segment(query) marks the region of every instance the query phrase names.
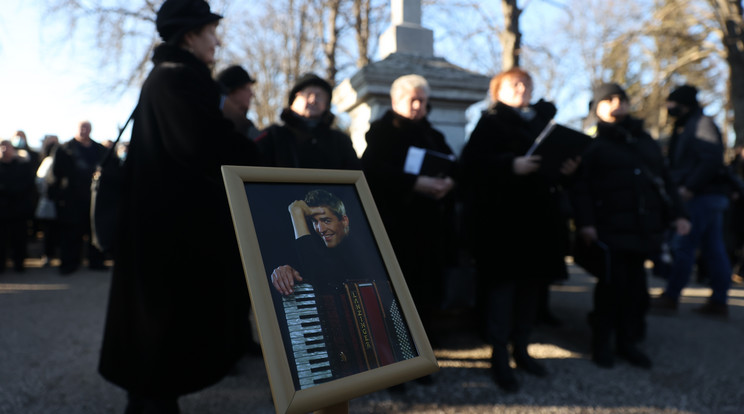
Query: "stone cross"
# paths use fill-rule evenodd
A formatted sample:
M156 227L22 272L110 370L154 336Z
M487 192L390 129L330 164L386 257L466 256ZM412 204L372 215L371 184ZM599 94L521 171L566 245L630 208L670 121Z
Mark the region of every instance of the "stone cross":
M420 0L391 0L391 19L393 25L406 25L406 24L420 27L421 23L421 4Z
M391 0L391 26L380 36L380 49L381 59L383 59L392 53L400 53L426 57L433 57L433 32L421 26L421 4L420 0Z

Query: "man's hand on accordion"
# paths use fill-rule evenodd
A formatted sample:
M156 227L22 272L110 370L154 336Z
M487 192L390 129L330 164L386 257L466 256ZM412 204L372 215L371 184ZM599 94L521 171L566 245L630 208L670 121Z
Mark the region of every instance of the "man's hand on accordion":
M295 282L301 282L303 279L298 271L288 265L284 265L274 269L271 275L271 281L276 290L283 295L289 295L294 293L294 289Z

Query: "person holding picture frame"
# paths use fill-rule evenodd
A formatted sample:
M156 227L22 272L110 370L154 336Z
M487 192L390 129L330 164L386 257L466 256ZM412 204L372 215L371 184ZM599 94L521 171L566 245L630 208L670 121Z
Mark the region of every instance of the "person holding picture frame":
M221 165L257 165L263 161L254 143L238 133L220 111L221 90L210 74L216 49L220 44L216 29L221 16L211 12L208 3L202 0L166 0L157 13L155 23L163 42L154 49L153 68L144 82L135 114L128 154L125 161L122 193L114 252L114 265L99 366L99 371L104 378L126 390L128 395L127 414L152 413L175 414L180 412L178 398L216 383L228 374L245 351L242 335L245 329L248 295L225 188L221 178Z

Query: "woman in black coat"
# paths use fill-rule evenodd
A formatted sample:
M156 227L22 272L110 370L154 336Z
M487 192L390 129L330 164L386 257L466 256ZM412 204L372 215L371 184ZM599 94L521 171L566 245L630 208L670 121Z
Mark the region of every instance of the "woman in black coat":
M624 90L616 84L603 84L595 89L593 111L598 119L596 138L583 155L582 161L572 193L576 225L580 242L590 244L598 241L607 246L610 257L609 275L598 278L594 294L594 308L590 316L593 360L598 366L610 368L615 364L611 340L614 333L617 347L616 353L635 366L651 368L651 360L636 347L645 332L645 317L649 302L644 261L660 249L664 234L674 220L680 234L689 232L689 222L682 217L682 207L666 170L659 145L642 129L642 122L629 116L629 102Z
M210 69L218 41L215 29L221 16L212 13L204 0L167 0L157 14L157 28L165 43L155 48L153 60L155 66L144 83L135 116L128 155L124 164L124 181L111 290L99 368L103 377L129 391L128 413L154 412L178 413L178 396L199 390L219 381L234 365L245 349L240 339L246 310L241 303L247 303L247 292L220 168L224 164L250 165L259 163L259 154L254 143L236 132L220 111L220 90L212 79Z
M538 172L540 156L524 156L535 139L555 114L555 106L543 101L530 105L532 82L530 75L518 67L493 77L490 88L494 103L483 115L471 135L461 155L465 226L479 278L482 311L485 315L486 335L492 346L492 373L497 384L509 393L520 388L509 364L508 343L513 345L512 353L518 367L534 375L546 376L547 370L527 354L529 338L537 311L540 291L551 281L566 276L565 258L567 242L567 223L560 207L560 187ZM563 174L570 174L576 167L575 161L569 160L564 166Z
M419 75L407 75L396 79L391 88L392 110L387 111L381 118L372 123L366 135L367 147L362 157L362 166L385 227L427 333L435 344L436 338L432 329L432 316L440 303L443 268L448 265L447 258L454 255L455 247L446 245L453 240L454 226L454 202L452 194L455 158L443 135L431 126L426 118L429 89L427 81ZM415 151L428 150L433 151L444 158L445 168L438 171L417 170L413 167L405 168L411 150Z

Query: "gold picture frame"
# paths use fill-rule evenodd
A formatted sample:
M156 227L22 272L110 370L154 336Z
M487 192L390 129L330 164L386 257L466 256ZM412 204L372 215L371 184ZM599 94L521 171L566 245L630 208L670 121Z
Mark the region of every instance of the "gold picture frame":
M435 372L439 367L413 302L362 171L223 166L222 172L238 242L276 412L291 414L342 406L351 399ZM284 255L292 256L299 239L293 231L288 206L303 195L316 190L337 194L342 200L352 224L345 231L354 236L354 245L360 261L367 263L364 268L380 269L372 283L343 282L347 294L350 289L366 289L370 311L369 319L361 319L362 311L347 301L357 296L351 293L338 300L352 307L351 316L339 319L352 320L356 330L341 327L324 339L329 342L328 359L344 366L362 366L357 370L338 372L334 366L317 368L327 379L301 378L309 370L301 363L305 359L297 354L297 347L305 347L305 338L298 340L289 332L296 328L289 321L295 312L286 305L294 295L282 295L271 283L272 269L282 263ZM359 347L348 351L329 350L340 337L349 338ZM313 228L315 222L308 220L311 234L302 240L331 248ZM338 297L332 287L320 287L317 297ZM319 277L315 279L318 286L332 286L337 283ZM316 318L325 326L340 318L326 320L321 312ZM348 336L337 333L348 332Z

